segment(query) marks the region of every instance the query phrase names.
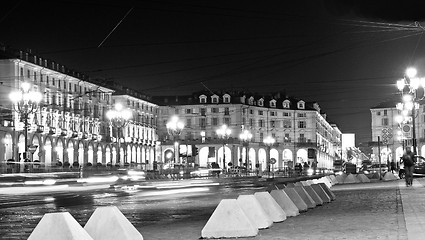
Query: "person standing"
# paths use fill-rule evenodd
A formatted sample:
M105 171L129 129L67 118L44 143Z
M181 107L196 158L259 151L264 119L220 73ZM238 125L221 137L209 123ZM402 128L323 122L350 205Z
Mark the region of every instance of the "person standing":
M391 173L394 173L395 169L395 162L393 161L391 161L390 166Z
M407 186L411 186L413 181L413 174L415 159L414 153L412 152L410 148L407 148L402 158L404 166L405 172L406 187Z

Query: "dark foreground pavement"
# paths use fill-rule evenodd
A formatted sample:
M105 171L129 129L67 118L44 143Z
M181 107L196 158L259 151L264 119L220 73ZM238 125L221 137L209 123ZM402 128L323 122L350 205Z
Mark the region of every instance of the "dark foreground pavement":
M425 204L422 200L425 196L425 179L416 179L413 187L405 187L403 180L395 181L340 185L331 187L336 196L336 200L332 202L307 211L296 217L292 217L280 223L275 223L270 229L260 230L256 237L243 239L262 239L266 240L277 239L357 239L425 239ZM199 239L201 231L208 219L189 222L187 221L166 226L147 225L138 228L143 235L145 239Z

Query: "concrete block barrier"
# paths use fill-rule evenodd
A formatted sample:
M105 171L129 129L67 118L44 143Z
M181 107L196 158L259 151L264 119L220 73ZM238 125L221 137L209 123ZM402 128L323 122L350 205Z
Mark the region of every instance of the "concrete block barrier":
M335 183L330 176L325 176L331 184L332 186L336 184Z
M293 217L299 215L299 211L295 204L293 202L284 191L280 190L272 190L270 193L270 194L284 211L285 212L287 217Z
M357 180L358 178L360 182L365 183L370 183L370 180L365 174L361 173L362 174L357 174Z
M336 185L337 184L339 183L337 180L335 175L329 175L330 178L332 183Z
M316 203L314 201L309 195L304 188L305 187L299 187L298 186L294 187L295 190L307 205L309 209L310 208L314 208L316 207Z
M295 184L293 183L287 183L286 186L287 188L291 188L295 187Z
M304 186L301 182L297 182L293 184L295 185L293 186Z
M301 186L309 186L310 184L306 181L301 181L299 182L303 185Z
M284 191L296 206L298 208L299 212L304 212L308 210L308 206L307 205L301 197L295 190L295 188L285 188L281 190Z
M310 186L315 183L312 181L314 180L309 179L310 180L307 180L308 185Z
M237 199L222 199L219 204L212 214L204 227L201 232L201 238L230 238L249 237L253 237L257 235L259 230L256 226L254 226L237 202Z
M321 180L319 181L321 181L326 184L330 189L332 186L331 182L327 179L329 178L323 177L319 179Z
M384 181L389 181L398 180L398 176L397 178L393 173L389 172L386 172L383 178Z
M319 183L319 184L322 188L328 195L331 199L333 202L336 198L336 197L334 193L329 189L331 188L328 188L326 184L322 183Z
M57 240L61 239L74 240L94 240L81 226L72 216L69 212L59 212L57 213L48 213L44 215L31 234L28 239L31 240Z
M256 192L254 195L260 203L264 210L274 222L281 222L285 220L286 220L286 214L284 211L274 199L268 192Z
M269 227L272 226L273 222L269 215L265 212L260 203L254 195L241 195L237 198L237 202L245 214L254 226L255 226L259 229L264 229Z
M361 182L357 179L356 175L350 173L344 180L344 184L348 184L359 183Z
M323 201L320 197L314 190L312 187L313 186L304 186L305 191L306 191L313 200L315 202L316 206L320 206L323 205Z
M86 224L84 228L91 237L95 240L113 240L117 239L124 240L143 240L143 236L131 223L122 213L117 207L113 206L109 206L105 207L98 207L91 216Z
M331 202L331 197L329 196L328 195L319 184L314 184L310 186L313 188L313 189L318 195L322 200L324 203L328 203Z
M343 184L345 179L347 176L348 175L344 173L340 175L338 175L336 176L336 180L337 180L339 184Z

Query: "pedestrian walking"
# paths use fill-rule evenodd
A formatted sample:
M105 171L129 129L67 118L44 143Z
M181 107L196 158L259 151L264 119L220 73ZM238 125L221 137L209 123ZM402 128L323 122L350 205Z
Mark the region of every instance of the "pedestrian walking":
M413 174L415 159L414 153L412 152L410 148L407 148L402 158L404 166L405 174L406 185L407 187L412 185L413 179Z
M393 161L391 161L390 166L391 173L394 173L395 167L395 162Z

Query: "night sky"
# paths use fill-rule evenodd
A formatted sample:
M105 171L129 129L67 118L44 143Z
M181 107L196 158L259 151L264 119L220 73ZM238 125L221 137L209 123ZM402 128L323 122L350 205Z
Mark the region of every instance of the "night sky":
M201 90L241 90L263 94L284 90L289 95L308 101L317 101L327 115L329 121L337 123L343 132L356 134L357 144L371 141L370 119L370 108L384 101L398 98L395 82L402 77L407 66L416 66L425 76L425 41L421 22L425 14L425 1L401 1L397 4L382 0L364 1L343 0L259 1L102 1L22 1L3 1L0 10L0 43L19 49L30 49L34 53L96 78L113 80L151 95L182 95Z

